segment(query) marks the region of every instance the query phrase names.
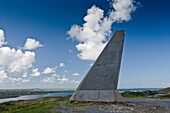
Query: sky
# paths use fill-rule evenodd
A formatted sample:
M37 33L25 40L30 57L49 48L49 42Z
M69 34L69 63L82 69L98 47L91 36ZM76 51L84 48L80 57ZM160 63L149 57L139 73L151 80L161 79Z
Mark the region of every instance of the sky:
M118 88L159 88L170 87L170 73L169 69L170 65L170 44L169 46L170 38L170 17L169 13L170 9L169 5L170 1L164 0L85 0L74 0L74 2L69 0L21 0L0 0L0 89L37 88L76 88L84 77L108 41L116 30L126 30L125 44L123 54Z

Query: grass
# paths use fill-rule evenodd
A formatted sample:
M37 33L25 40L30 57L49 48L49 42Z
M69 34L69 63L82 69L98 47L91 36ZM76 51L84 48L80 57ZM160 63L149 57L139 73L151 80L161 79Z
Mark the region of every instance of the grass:
M84 112L85 108L88 107L95 107L99 105L108 104L106 103L88 103L70 102L69 100L70 96L65 96L67 97L51 97L39 99L23 101L12 102L8 102L0 104L0 113L62 113L58 110L62 110L58 108L60 108L62 104L65 106L67 107L65 108L61 108L65 111L68 111L69 109L67 108L71 108L76 112ZM170 98L170 88L168 89L167 89L159 91L152 91L134 92L126 92L122 93L122 96L128 98L149 98L148 95L164 93L166 95L159 97L153 97L151 98L161 99ZM114 104L127 104L125 103L115 102Z
M62 102L66 102L68 101L70 97L68 96L66 97L52 97L39 99L26 101L9 102L1 104L0 105L0 113L60 113L57 109L59 106L61 101Z
M84 112L84 108L80 108L83 107L89 106L92 107L96 106L93 104L95 103L78 103L70 102L69 100L70 96L65 96L67 97L51 97L39 99L23 101L12 102L8 102L0 104L0 113L61 113L58 109L61 104L68 106L74 109L73 110L73 111L78 112ZM67 111L67 108L64 108L65 111Z
M147 96L142 92L132 92L128 91L123 93L122 92L122 96L128 98L143 98Z
M150 98L161 99L170 98L170 88L168 88L161 90L157 90L151 91L151 90L139 92L134 92L128 91L121 93L123 97L130 98ZM153 96L157 94L164 94L164 96Z

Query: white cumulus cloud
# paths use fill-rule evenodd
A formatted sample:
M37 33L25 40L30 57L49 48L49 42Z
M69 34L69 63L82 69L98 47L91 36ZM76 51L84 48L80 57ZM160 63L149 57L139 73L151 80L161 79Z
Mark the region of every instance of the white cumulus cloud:
M33 52L28 51L22 52L21 50L17 50L13 48L12 49L8 47L1 47L0 50L0 56L1 54L0 61L0 67L6 67L12 72L20 72L26 70L31 67L32 67L32 63L34 62L35 58L35 53Z
M71 80L70 83L75 84L79 84L81 82L76 80Z
M8 81L12 82L13 83L18 83L18 84L22 83L26 83L30 82L30 79L24 79L20 78L8 77Z
M44 83L52 83L57 82L57 78L61 77L60 76L56 74L54 74L50 77L46 77L41 81Z
M42 47L43 45L38 41L34 39L30 38L28 38L25 43L24 48L28 50L32 50L38 48L38 47Z
M44 83L46 83L55 84L53 83L58 84L79 84L80 82L80 81L72 79L67 78L65 75L61 76L60 76L56 74L51 75L53 76L43 78L41 82Z
M5 44L6 44L4 34L4 32L1 28L0 31L0 47Z
M58 67L54 67L50 68L52 67L48 67L45 69L44 70L42 73L44 74L48 74L55 73L57 68Z
M35 53L30 51L27 51L23 52L22 50L18 49L11 48L7 46L6 47L2 46L2 45L6 44L5 39L4 32L1 28L0 30L0 67L5 69L9 72L11 73L16 72L21 72L28 69L32 67L33 63L35 60Z
M87 14L84 18L85 23L82 26L78 25L73 25L69 31L67 32L70 37L77 40L79 42L76 46L76 48L79 52L79 54L77 55L80 59L87 60L96 60L96 59L99 55L107 43L107 37L111 35L112 33L111 29L113 24L113 23L117 22L119 23L125 21L129 21L131 18L131 13L135 11L136 9L135 3L134 0L111 0L112 6L110 10L111 10L107 16L104 16L104 10L100 9L99 7L93 6L89 9L87 10Z
M62 84L65 82L69 81L69 79L64 76L62 77L57 79L61 85Z
M60 83L61 84L69 81L69 79L64 76L62 77L58 76L60 75L54 74L50 77L46 77L41 81L44 83L55 83L53 82Z
M69 51L69 53L72 53L73 52L70 48Z
M8 43L6 42L5 41L5 35L3 30L1 28L0 30L0 83L6 83L8 82L18 84L22 83L26 83L30 82L31 79L29 78L28 80L28 76L29 74L32 76L40 76L41 74L37 67L35 70L33 64L34 63L36 55L36 53L34 52L29 51L29 50L37 48L42 46L39 41L37 41L34 39L27 39L27 41L24 48L28 50L24 50L12 48L6 45ZM31 70L31 74L30 72Z
M67 66L63 63L61 63L60 62L59 67L64 68L62 67L66 67Z
M9 82L15 83L15 82L19 83L19 82L23 83L27 83L31 81L29 79L25 79L18 77L12 77L8 76L8 73L3 70L0 70L0 83L3 83L8 81Z
M0 70L0 83L4 82L4 80L8 78L7 74L4 70Z
M131 13L135 11L136 10L136 6L133 4L135 3L134 0L113 0L112 8L113 6L114 10L110 13L110 17L114 23L114 21L120 22L125 21L129 21L131 18Z
M23 73L22 77L24 78L28 77L28 73Z
M23 84L24 83L26 83L30 82L30 79L22 79Z
M80 74L76 72L76 73L71 74L74 76L80 76Z
M30 75L35 76L40 76L42 74L40 73L38 68L34 68L36 69L32 69L32 74Z

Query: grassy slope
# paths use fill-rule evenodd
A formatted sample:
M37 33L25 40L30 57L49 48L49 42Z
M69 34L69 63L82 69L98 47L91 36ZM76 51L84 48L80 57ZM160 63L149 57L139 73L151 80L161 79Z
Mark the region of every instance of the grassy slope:
M95 104L93 103L75 103L69 102L70 95L65 97L51 97L39 99L24 101L11 102L7 102L2 104L0 104L0 113L61 113L59 107L63 106L61 105L67 106L71 108L76 108L71 110L78 112L82 112L84 111L84 107L94 107L100 103ZM60 108L65 111L69 111L69 109L67 108Z
M38 99L34 100L24 101L13 102L9 102L1 104L0 105L0 113L50 113L48 112L53 113L55 110L55 113L61 113L56 110L55 109L59 107L60 100L62 102L67 102L70 97L50 97L48 98Z

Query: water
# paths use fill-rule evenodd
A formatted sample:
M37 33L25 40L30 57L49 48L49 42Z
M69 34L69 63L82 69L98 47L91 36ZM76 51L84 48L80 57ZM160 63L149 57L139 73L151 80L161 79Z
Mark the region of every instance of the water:
M74 92L74 90L70 91L55 91L55 93L40 94L34 95L29 95L21 96L13 98L10 98L0 99L0 103L2 103L12 101L25 100L29 100L41 98L48 97L60 97L72 95ZM136 89L119 89L119 92L130 91L134 91L135 92L139 91L152 90L158 90L161 88L140 88Z
M122 92L129 91L134 92L138 92L150 90L160 90L164 88L132 88L130 89L118 89L118 91L122 93Z
M60 97L72 95L74 92L75 91L57 91L57 93L50 93L44 94L32 95L18 96L20 97L10 98L0 99L0 103L2 103L12 101L26 100L30 100L35 99L49 97Z

